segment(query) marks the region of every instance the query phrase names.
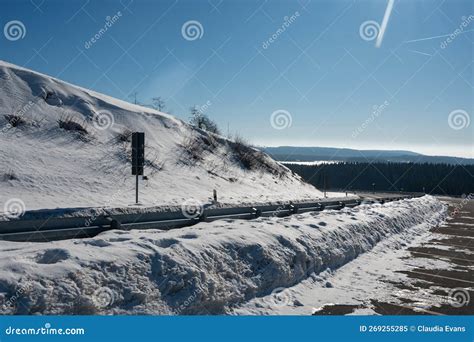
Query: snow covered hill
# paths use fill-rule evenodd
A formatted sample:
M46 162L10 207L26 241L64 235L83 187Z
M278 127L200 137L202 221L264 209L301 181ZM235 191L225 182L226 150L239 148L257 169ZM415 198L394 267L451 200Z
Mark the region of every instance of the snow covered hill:
M131 131L141 131L146 133L146 174L149 180L144 180L141 185L140 199L144 206L179 205L191 198L206 203L215 188L218 192L219 200L226 203L278 201L321 197L321 193L263 153L195 128L170 115L115 99L5 62L0 63L0 211L5 202L13 198L23 201L27 209L78 207L122 207L134 202L135 179L131 174L129 135Z

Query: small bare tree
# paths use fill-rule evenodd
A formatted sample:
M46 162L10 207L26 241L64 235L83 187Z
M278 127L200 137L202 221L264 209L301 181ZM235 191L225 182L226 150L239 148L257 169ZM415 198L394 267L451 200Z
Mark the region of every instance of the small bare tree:
M197 106L193 106L190 110L191 117L190 118L190 124L196 127L207 131L212 133L219 134L220 134L220 131L216 123L206 115L202 113L202 112Z
M132 99L134 104L138 104L137 98L138 94L138 93L139 92L135 91L133 92L129 95L129 99L130 98Z
M161 112L165 110L166 106L165 101L161 98L163 97L156 97L152 98L152 107L157 110Z

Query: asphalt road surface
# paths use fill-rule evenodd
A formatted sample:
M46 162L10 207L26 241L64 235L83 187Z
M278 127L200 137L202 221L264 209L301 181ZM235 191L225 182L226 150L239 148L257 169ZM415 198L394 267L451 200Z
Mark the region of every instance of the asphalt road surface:
M432 233L438 233L429 241L420 246L408 248L411 258L430 258L444 261L449 266L444 269L429 269L417 268L409 270L396 271L405 274L414 281L406 284L400 283L394 284L397 289L406 291L396 291L398 299L403 304L378 301L374 299L368 305L353 305L341 303L324 307L315 315L343 315L351 313L356 309L370 308L377 313L383 315L474 315L474 198L458 198L440 197L439 199L448 204L449 216L445 224L432 229ZM417 293L421 294L426 290L440 299L430 307L418 307L416 302L410 294Z

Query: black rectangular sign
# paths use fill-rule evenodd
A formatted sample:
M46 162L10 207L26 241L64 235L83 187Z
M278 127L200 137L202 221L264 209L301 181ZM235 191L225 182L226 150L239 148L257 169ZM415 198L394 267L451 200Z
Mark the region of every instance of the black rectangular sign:
M144 138L144 132L133 132L132 135L132 175L143 175L144 167L144 147L145 143Z

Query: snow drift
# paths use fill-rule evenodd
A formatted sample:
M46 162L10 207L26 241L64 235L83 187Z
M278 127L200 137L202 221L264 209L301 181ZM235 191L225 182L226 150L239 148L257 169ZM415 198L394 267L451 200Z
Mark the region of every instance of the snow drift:
M304 199L321 197L321 193L263 153L195 128L170 115L115 99L5 62L0 62L0 210L9 198L20 198L28 209L79 207L126 206L134 201L135 178L131 176L129 131L141 131L146 133L146 173L148 180L142 182L140 198L145 206L178 205L191 197L205 203L216 188L220 201L228 203Z
M45 244L0 242L0 306L3 314L212 314L231 313L233 308L254 298L266 296L276 289L292 286L311 275L330 269L336 269L372 248L385 237L423 225L427 229L444 219L446 207L433 197L425 196L421 198L398 201L382 205L363 205L350 209L299 214L284 218L260 218L252 221L232 220L201 223L191 227L169 231L148 230L136 231L110 231L89 239L62 241Z

